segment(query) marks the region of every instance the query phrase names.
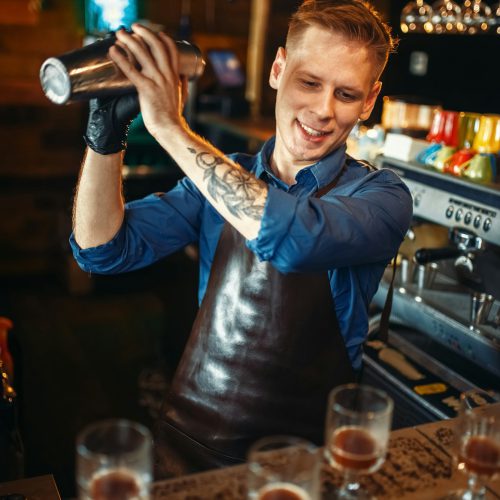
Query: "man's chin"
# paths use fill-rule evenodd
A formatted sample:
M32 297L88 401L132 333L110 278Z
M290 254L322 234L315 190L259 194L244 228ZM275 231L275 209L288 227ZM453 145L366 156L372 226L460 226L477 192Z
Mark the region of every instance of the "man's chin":
M338 148L338 145L333 145L329 147L324 147L313 149L308 148L308 149L303 150L299 153L298 157L300 157L300 161L308 162L311 163L316 162L328 155L333 151Z

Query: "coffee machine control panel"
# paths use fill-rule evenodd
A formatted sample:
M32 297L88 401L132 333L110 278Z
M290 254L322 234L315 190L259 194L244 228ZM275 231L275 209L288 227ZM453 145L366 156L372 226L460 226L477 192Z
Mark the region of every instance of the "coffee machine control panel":
M461 226L469 228L484 239L500 245L500 224L499 211L493 207L456 196L435 188L430 187L409 179L405 179L413 198L414 216L446 226Z
M426 169L425 168L390 158L382 158L381 167L390 168L398 174L409 188L413 198L413 204L414 216L432 222L448 227L455 227L459 226L467 228L486 241L496 245L500 245L500 190L493 187L476 184Z

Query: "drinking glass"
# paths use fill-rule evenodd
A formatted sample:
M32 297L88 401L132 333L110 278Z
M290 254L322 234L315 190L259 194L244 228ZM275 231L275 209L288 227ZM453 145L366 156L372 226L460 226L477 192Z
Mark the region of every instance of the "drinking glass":
M309 441L291 436L270 436L258 440L250 449L248 456L248 498L254 500L315 500L319 498L319 468L320 464L318 449Z
M487 3L482 0L465 0L462 10L462 14L465 31L470 34L474 34L482 32L487 32L490 26L491 18L491 9Z
M463 31L462 16L461 8L457 3L452 0L438 0L432 4L432 13L431 22L433 26L433 31L438 34L445 33L454 33Z
M148 500L152 479L152 438L148 429L140 424L126 420L109 419L92 424L84 429L77 437L76 452L76 476L79 500Z
M496 478L500 473L500 412L486 406L492 399L490 395L482 391L474 390L461 394L459 414L454 432L454 462L458 470L465 472L468 477L468 484L466 489L455 491L446 496L446 500L484 500L486 496L485 481ZM477 408L484 405L482 409Z
M424 0L411 0L402 10L400 20L400 27L403 33L414 32L432 32L433 27L431 23L432 9Z
M385 392L366 385L352 384L347 384L334 389L329 396L326 420L325 454L329 464L344 473L344 482L337 494L338 499L348 500L372 498L361 487L359 483L359 475L373 473L381 466L385 459L392 418L393 406L393 401Z
M489 31L492 33L500 34L500 2L497 2L491 6L491 13L489 23L490 24Z

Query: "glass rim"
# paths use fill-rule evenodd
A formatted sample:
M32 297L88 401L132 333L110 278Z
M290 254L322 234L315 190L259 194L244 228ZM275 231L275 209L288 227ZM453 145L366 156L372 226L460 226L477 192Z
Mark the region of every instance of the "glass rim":
M319 449L315 444L307 439L298 436L283 434L278 434L274 435L269 435L258 439L249 447L247 455L248 460L250 461L251 456L256 453L272 451L272 448L268 450L263 449L264 446L275 443L285 445L280 448L287 448L286 444L291 447L298 446L307 451L315 452Z
M108 428L115 427L115 428L124 427L132 429L145 439L143 440L135 450L120 452L120 455L132 456L141 452L146 448L150 446L152 438L150 430L144 424L123 418L111 418L101 420L91 423L86 426L77 434L76 443L76 448L77 454L86 457L92 456L95 457L106 457L113 454L101 451L92 451L85 443L85 439L98 429L108 427Z
M381 418L393 412L394 402L390 396L383 390L368 385L355 383L346 384L340 385L332 389L329 395L329 406L328 411L335 409L338 413L349 416L358 416L362 415L366 418L370 419ZM380 398L385 401L386 405L384 409L377 411L371 410L363 412L346 408L339 403L333 401L335 396L342 391L348 390L352 390L355 389L365 391L376 395Z

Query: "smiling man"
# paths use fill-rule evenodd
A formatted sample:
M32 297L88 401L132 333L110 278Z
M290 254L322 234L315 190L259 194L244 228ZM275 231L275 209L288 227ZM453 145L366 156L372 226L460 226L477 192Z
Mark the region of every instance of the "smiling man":
M382 84L375 77L378 70L371 49L362 43L349 40L342 34L333 33L321 26L312 25L298 36L293 32L289 36L286 49L280 47L271 71L270 86L277 90L276 117L277 124L276 143L271 162L272 167L292 175L292 183L298 170L322 158L344 144L351 130L359 119L363 120L369 117Z
M88 146L75 199L73 252L82 269L97 273L119 273L145 266L193 242L200 246L199 310L190 337L163 406L156 445L160 474L179 474L242 461L250 443L268 434L294 434L321 443L327 396L333 386L355 380L362 364L362 346L368 330L368 307L385 269L405 235L413 210L408 190L394 172L373 168L346 155L345 139L358 120L368 119L381 88L379 78L394 44L389 30L372 7L358 0L306 0L291 19L285 48L279 48L270 73L270 86L276 90L276 133L255 156L222 153L194 133L182 118L182 90L174 42L164 34L154 34L141 25L133 25L133 33L117 32L118 43L139 61L140 71L115 47L109 54L136 87L145 126L187 175L172 191L124 204L121 189L121 171L127 124L135 109L130 96L92 102L86 138Z

